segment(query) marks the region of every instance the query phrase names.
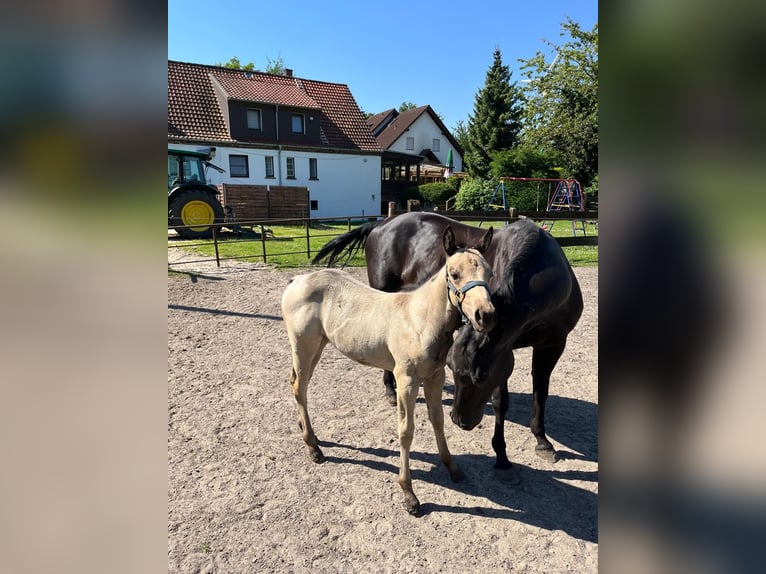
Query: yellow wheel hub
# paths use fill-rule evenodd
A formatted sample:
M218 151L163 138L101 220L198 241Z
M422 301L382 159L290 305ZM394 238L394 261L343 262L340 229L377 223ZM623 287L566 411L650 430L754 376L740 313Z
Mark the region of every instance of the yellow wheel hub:
M212 224L214 223L215 215L212 207L206 202L198 200L192 200L184 205L181 212L181 216L182 224L186 226L199 225L199 227L190 228L195 231L203 231Z

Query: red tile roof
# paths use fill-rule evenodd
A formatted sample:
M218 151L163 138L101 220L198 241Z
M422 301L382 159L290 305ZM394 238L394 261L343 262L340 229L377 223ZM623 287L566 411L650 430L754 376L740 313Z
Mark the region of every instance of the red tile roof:
M250 72L206 65L168 61L168 137L174 141L201 140L224 142L233 142L220 108L212 82L217 81L225 95L232 99L260 102L313 109L321 109L320 126L322 133L322 147L377 153L382 151L365 121L364 116L352 95L347 85L255 72Z
M394 118L399 113L394 109L392 108L370 116L366 120L367 124L374 133L379 126L393 114Z
M253 73L245 75L238 71L225 71L217 70L210 74L219 84L230 99L262 102L266 103L307 108L319 109L320 105L299 88L294 78Z

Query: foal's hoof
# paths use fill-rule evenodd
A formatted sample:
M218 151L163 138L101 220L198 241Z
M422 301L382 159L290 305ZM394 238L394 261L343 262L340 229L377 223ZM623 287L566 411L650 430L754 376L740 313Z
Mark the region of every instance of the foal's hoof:
M538 446L534 449L537 456L548 462L552 463L556 463L559 459L558 455L552 446Z
M385 395L385 397L389 405L394 406L398 405L397 404L397 399L396 392L393 390L386 388Z
M518 485L521 481L519 476L514 467L510 467L506 468L494 468L495 477L502 483L508 485Z
M415 501L414 503L405 501L404 504L405 508L409 514L415 517L421 517L422 514L419 502Z
M310 459L315 463L320 464L326 460L321 450L318 447L314 449L310 448L309 447L308 451Z

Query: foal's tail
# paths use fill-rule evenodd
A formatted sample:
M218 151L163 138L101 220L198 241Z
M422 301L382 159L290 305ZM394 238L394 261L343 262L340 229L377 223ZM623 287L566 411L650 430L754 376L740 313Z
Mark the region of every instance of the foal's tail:
M369 222L334 238L323 247L312 260L312 264L317 264L326 259L327 266L330 267L336 264L342 256L344 251L347 252L346 259L343 265L345 265L355 253L364 247L367 238L374 228L385 221L385 219Z

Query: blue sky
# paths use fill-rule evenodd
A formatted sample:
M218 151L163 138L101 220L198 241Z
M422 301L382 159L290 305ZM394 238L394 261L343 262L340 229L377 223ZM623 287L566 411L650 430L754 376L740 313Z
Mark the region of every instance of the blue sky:
M503 61L512 71L512 80L520 81L518 58L529 59L538 51L550 52L542 39L560 43L561 24L567 16L589 31L598 20L598 0L516 0L409 2L394 0L380 3L364 0L220 1L168 0L168 59L205 64L224 62L236 55L242 63L253 62L260 69L279 56L297 77L347 84L363 112L375 113L399 106L404 101L422 105L429 104L441 115L449 129L472 113L476 92L483 87L495 47L500 47Z

